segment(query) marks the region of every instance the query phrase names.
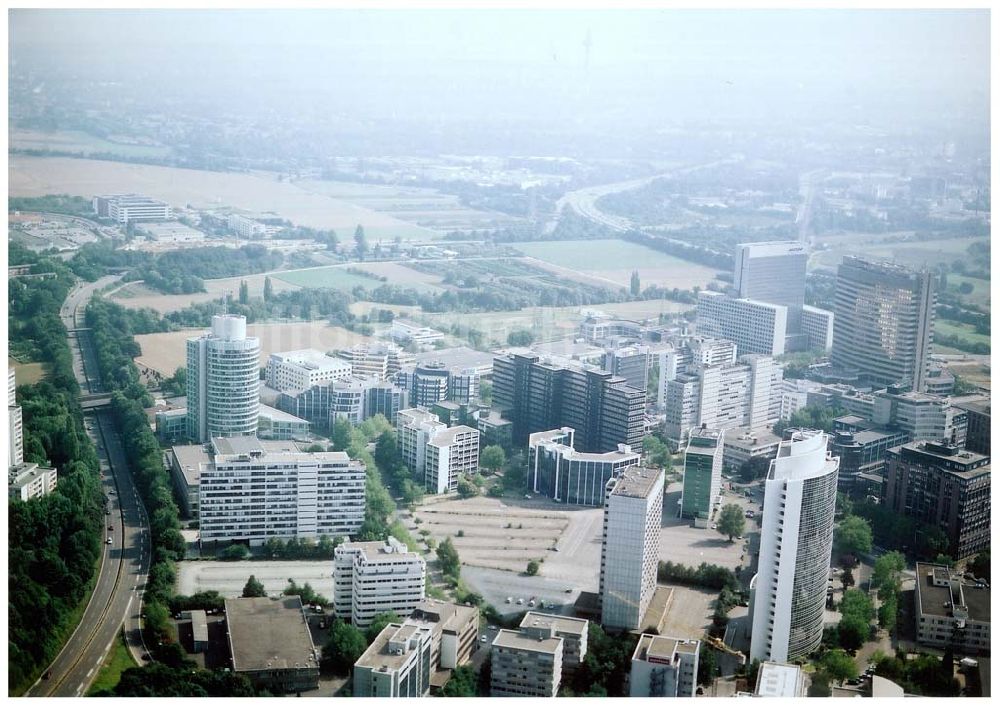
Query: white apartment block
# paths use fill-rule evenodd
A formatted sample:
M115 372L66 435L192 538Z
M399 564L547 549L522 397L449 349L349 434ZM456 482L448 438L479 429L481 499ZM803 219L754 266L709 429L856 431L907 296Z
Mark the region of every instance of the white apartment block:
M833 337L833 326L834 316L832 312L804 304L801 310L801 328L802 334L806 335L809 348L813 350L820 350L828 352L832 349Z
M263 442L254 437L212 438L210 462L199 463L198 484L198 509L201 541L223 542L244 541L253 546L263 545L269 538L290 539L311 539L352 535L359 530L364 520L366 471L363 463L351 460L345 452L303 453L293 443L273 441Z
M769 357L758 355L743 356L736 364L701 367L698 371L681 374L667 385L665 413L665 431L667 438L679 444L685 440L687 432L692 428L705 426L711 428L725 429L744 426L754 429L766 428L780 419L782 398L782 367Z
M726 339L736 343L739 355L754 353L776 356L785 353L786 326L788 311L787 307L749 299L736 299L720 293L703 291L698 294L697 321L698 334Z
M329 383L329 424L331 429L338 418L345 418L354 425L360 424L365 419L365 403L368 391L375 379L360 379L356 377L349 378L335 381Z
M534 697L551 698L556 696L561 682L564 639L554 634L554 628L550 628L550 636L530 635L505 629L499 631L491 646L491 679L490 696L495 697Z
M589 624L587 620L559 615L554 615L529 611L524 616L519 626L520 631L531 636L546 638L552 636L561 637L563 641L562 666L565 670L573 669L581 664L587 653L588 630Z
M676 347L667 345L656 352L659 364L659 388L657 394L657 406L662 410L666 405L667 386L668 382L676 380L680 374L693 372L705 366L715 366L733 364L737 359L736 344L728 340L695 336L686 338L684 342Z
M9 491L9 500L17 499L24 501L44 496L55 490L58 480L57 469L42 467L34 463L21 463L16 466L10 468L8 473Z
M387 380L403 369L415 365L415 356L394 343L373 344L360 344L348 349L339 351L338 355L350 363L354 374L360 377L376 376L380 381Z
M266 368L266 384L277 391L300 391L319 383L344 379L352 375L351 364L345 360L329 356L315 349L304 349L295 351L275 353L270 354Z
M695 697L696 691L700 641L680 639L658 635L642 634L632 656L629 680L629 697Z
M390 336L394 341L401 342L413 342L419 345L431 345L444 339L444 333L437 330L398 319L394 319L390 329Z
M761 542L757 575L751 581L750 615L752 619L750 655L753 659L783 663L803 658L815 650L822 640L829 568L833 544L834 519L839 461L827 452L827 435L818 431L801 431L793 434L791 440L781 442L765 481L765 492L761 523Z
M390 536L385 542L350 542L339 545L334 551L334 604L336 615L345 620L349 617L352 623L359 628L368 627L375 615L391 611L402 617L408 616L425 597L426 563L419 554L408 551L406 545Z
M93 199L93 206L96 213L100 217L109 218L119 223L125 224L135 221L169 221L172 217L171 207L166 203L137 194L121 194L117 195L98 196Z
M14 467L23 464L23 423L21 407L16 405L16 375L14 369L8 369L8 404L9 426L9 467Z
M259 415L260 340L246 335L246 320L242 315L213 315L211 332L187 340L187 400L188 434L194 441L203 442L218 436L247 436L256 434Z
M460 425L435 432L427 441L425 451L424 481L426 489L438 494L456 491L459 478L462 474L475 475L479 469L479 431L468 426Z
M418 698L427 695L430 689L430 676L434 671L432 659L433 642L431 629L409 623L398 624L390 623L380 633L354 665L353 678L353 696L365 698Z
M410 408L397 412L397 442L400 454L405 465L416 478L422 478L426 467L426 456L427 444L434 435L447 429L446 425L440 421L436 415L425 409L419 408Z
M267 227L263 224L251 218L238 214L233 213L228 216L227 221L228 229L241 238L248 239L262 238L267 233Z
M632 630L640 629L655 590L663 503L664 474L662 469L630 467L618 477L609 481L605 498L604 521L600 580L601 624L606 628Z

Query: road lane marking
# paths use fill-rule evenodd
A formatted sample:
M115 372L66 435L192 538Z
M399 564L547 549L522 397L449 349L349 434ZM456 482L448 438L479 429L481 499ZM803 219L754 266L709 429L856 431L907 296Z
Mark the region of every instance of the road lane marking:
M93 668L91 668L86 675L87 679L88 678L93 674L95 669Z

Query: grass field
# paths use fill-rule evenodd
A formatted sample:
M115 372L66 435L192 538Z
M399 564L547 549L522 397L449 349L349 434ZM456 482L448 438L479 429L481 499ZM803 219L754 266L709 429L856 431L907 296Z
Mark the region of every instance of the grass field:
M170 148L162 146L138 145L107 140L78 131L63 131L47 132L27 130L15 130L10 133L9 144L10 149L33 150L46 150L76 153L83 155L102 153L108 153L124 157L163 157L170 153Z
M348 347L370 340L366 336L326 324L322 321L309 322L254 324L247 325L248 335L261 338L261 366L265 365L270 353L312 348L324 351ZM186 339L201 335L206 329L189 329L172 332L141 335L134 337L140 346L142 353L135 361L165 375L172 375L176 368L186 364Z
M217 208L222 205L256 211L272 211L297 224L313 228L334 229L344 238L349 238L358 224L363 224L369 241L382 240L390 241L397 237L406 240L431 240L440 237L438 232L389 215L320 193L307 191L270 173L227 173L84 159L34 157L15 155L9 158L9 196L40 196L48 194L67 194L88 197L102 193L137 192L166 201L175 206L191 205L196 208Z
M921 241L886 243L872 242L874 237L869 236L867 241L862 238L846 237L842 238L834 237L820 239L823 243L830 246L828 250L814 251L810 261L810 267L824 266L837 267L845 255L862 255L890 261L913 267L933 267L942 261L950 262L959 259L969 263L973 262L967 251L969 245L985 240L981 238L959 238Z
M44 365L38 362L22 363L8 357L8 366L14 368L16 381L17 386L36 383L45 377Z
M111 689L119 682L121 674L128 669L136 667L136 663L120 635L116 638L111 651L104 661L87 694L89 696L103 690Z
M381 280L374 277L367 277L349 272L345 268L337 266L323 267L289 271L271 274L272 280L279 280L299 287L312 288L331 288L348 292L358 285L368 288L375 288L383 284Z
M629 286L631 271L638 270L642 286L655 285L686 290L696 286L703 287L716 278L716 269L683 260L638 244L616 239L561 241L518 243L510 244L529 256L561 268L604 279L620 286Z
M974 326L950 320L940 319L936 319L934 323L934 331L946 335L954 335L959 337L972 343L982 343L990 346L990 336L977 333Z
M395 262L355 263L355 267L379 277L386 277L388 284L425 291L439 291L443 289L441 276L423 272L415 269L403 263Z
M990 281L982 279L956 275L952 274L947 275L948 290L956 295L969 304L982 307L989 311L991 298L990 295ZM964 283L968 283L973 287L973 291L968 294L957 293L957 287Z
M284 281L278 278L278 273L264 273L259 274L228 278L205 280L204 284L207 292L201 293L168 295L157 292L145 287L141 282L131 283L112 293L111 299L124 307L135 309L149 307L163 314L184 309L191 305L216 300L230 292L234 296L238 294L241 281L247 281L250 297L262 296L265 278L270 275L275 293L299 289L299 286Z

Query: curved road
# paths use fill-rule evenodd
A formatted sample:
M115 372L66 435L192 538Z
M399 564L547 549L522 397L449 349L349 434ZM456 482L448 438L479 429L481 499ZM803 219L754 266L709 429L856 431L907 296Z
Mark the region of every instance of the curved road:
M124 623L124 632L133 656L141 663L144 652L140 633L141 599L150 557L148 524L145 510L138 496L111 413L102 411L85 418L88 434L97 444L104 493L107 499L106 525L112 529L105 532L112 542L103 546L103 557L94 590L79 625L56 658L26 695L68 697L85 695ZM70 333L75 370L83 393L99 393L102 385L96 378L96 369L88 332ZM69 331L83 326L83 308L93 293L118 279L115 275L90 284L74 287L63 306L61 316Z

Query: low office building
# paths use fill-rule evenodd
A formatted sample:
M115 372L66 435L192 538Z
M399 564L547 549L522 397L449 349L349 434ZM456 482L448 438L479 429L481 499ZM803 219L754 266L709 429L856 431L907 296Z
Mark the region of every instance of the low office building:
M683 482L681 504L681 513L684 518L709 520L715 505L720 498L723 457L723 431L714 429L701 428L691 430L688 437L688 444L685 450Z
M608 481L629 467L640 463L641 455L632 451L628 445L619 445L617 451L602 453L579 453L573 448L575 430L565 427L559 429L534 433L529 437L528 452L528 488L535 492L565 503L598 506L603 505Z
M477 425L480 432L481 446L497 445L507 450L511 448L512 442L513 427L512 422L504 418L496 411L491 410L483 412L478 418Z
M500 629L491 646L491 678L490 695L494 697L536 697L551 698L557 695L562 676L562 660L564 639L555 635L555 629L551 626L547 637Z
M234 673L245 675L255 686L279 695L314 690L319 686L319 651L313 644L307 620L299 596L272 599L267 597L225 599L227 634Z
M45 496L54 491L58 482L58 474L57 469L39 466L35 463L26 463L22 463L9 469L8 480L9 499L25 501Z
M892 510L942 528L950 540L949 554L956 559L969 558L990 545L991 480L990 458L944 442L916 441L889 450L888 455L885 505Z
M373 698L420 697L427 695L430 689L430 679L433 671L432 654L432 635L429 628L408 624L389 623L379 634L354 665L353 678L353 696Z
M412 342L418 345L433 345L435 342L444 340L444 333L434 329L399 319L394 319L389 334L394 341L403 343Z
M263 440L303 440L309 438L310 425L309 421L272 407L261 404L259 409L257 437Z
M564 641L563 646L562 665L564 672L575 668L581 664L587 653L588 624L586 620L576 618L530 611L525 614L519 626L520 631L531 636L546 638L552 636L561 637Z
M961 575L953 572L947 566L919 563L916 566L916 623L917 641L922 645L941 648L952 647L956 650L967 653L988 653L990 649L990 588L964 581Z
M337 351L338 356L351 363L353 375L361 377L373 376L382 381L388 380L401 370L415 363L414 355L408 352L403 348L391 343L358 344L353 348Z
M890 386L885 390L873 394L874 408L871 419L877 426L902 430L908 434L910 440L946 440L950 443L961 446L965 444L967 429L967 410L951 405L949 399L924 393L905 391L898 387Z
M305 389L316 384L347 378L352 374L351 364L343 359L329 356L315 349L305 349L293 351L272 353L269 357L266 368L266 384L277 391Z
M926 392L930 394L941 396L949 396L954 392L955 378L951 372L940 366L929 365L927 376L925 380Z
M629 697L694 697L696 691L700 644L699 640L688 640L648 634L642 634L633 653L629 678Z
M761 662L756 679L756 689L753 695L760 697L788 698L803 697L807 696L805 675L800 666L766 661Z
M837 430L837 419L834 423L835 430L830 442L830 449L833 456L841 458L838 476L838 490L854 496L862 496L862 491L870 487L873 477L884 478L886 460L889 449L904 444L909 440L908 434L902 431L871 429L858 430L850 432Z
M183 517L189 519L197 519L199 508L200 482L201 469L212 463L211 445L182 445L172 447L165 455L175 493L174 498L178 501L178 505Z
M475 649L479 624L479 610L475 606L450 603L439 600L427 598L417 604L407 622L425 622L433 624L432 670L454 669L469 662Z
M252 546L263 545L269 538L290 539L317 539L322 536L351 536L359 531L364 519L366 471L363 463L350 459L345 452L303 453L292 443L272 441L263 442L254 437L212 438L209 463L199 465L199 492L198 513L201 542L247 542Z
M419 554L408 551L406 545L390 536L385 542L349 542L339 545L334 552L334 606L337 617L345 620L349 619L356 627L367 628L375 616L384 612L394 612L400 617L408 616L425 597L426 562Z
M765 428L754 430L748 427L736 427L725 430L723 454L723 464L725 468L731 471L737 470L745 463L754 458L772 459L776 456L782 436L775 435L771 429Z
M187 407L165 408L154 411L154 423L157 436L163 442L174 442L187 438Z
M97 196L93 198L93 207L96 214L99 218L107 218L122 224L140 221L169 221L172 217L172 211L169 205L161 201L137 194L119 194L111 195Z
M461 425L444 429L433 434L426 443L424 477L425 488L430 492L439 494L457 491L458 480L462 475L471 476L479 472L479 431L468 426Z
M631 630L639 630L656 588L657 568L663 502L664 470L632 466L608 482L605 503L599 592L601 600L601 625L608 628Z

